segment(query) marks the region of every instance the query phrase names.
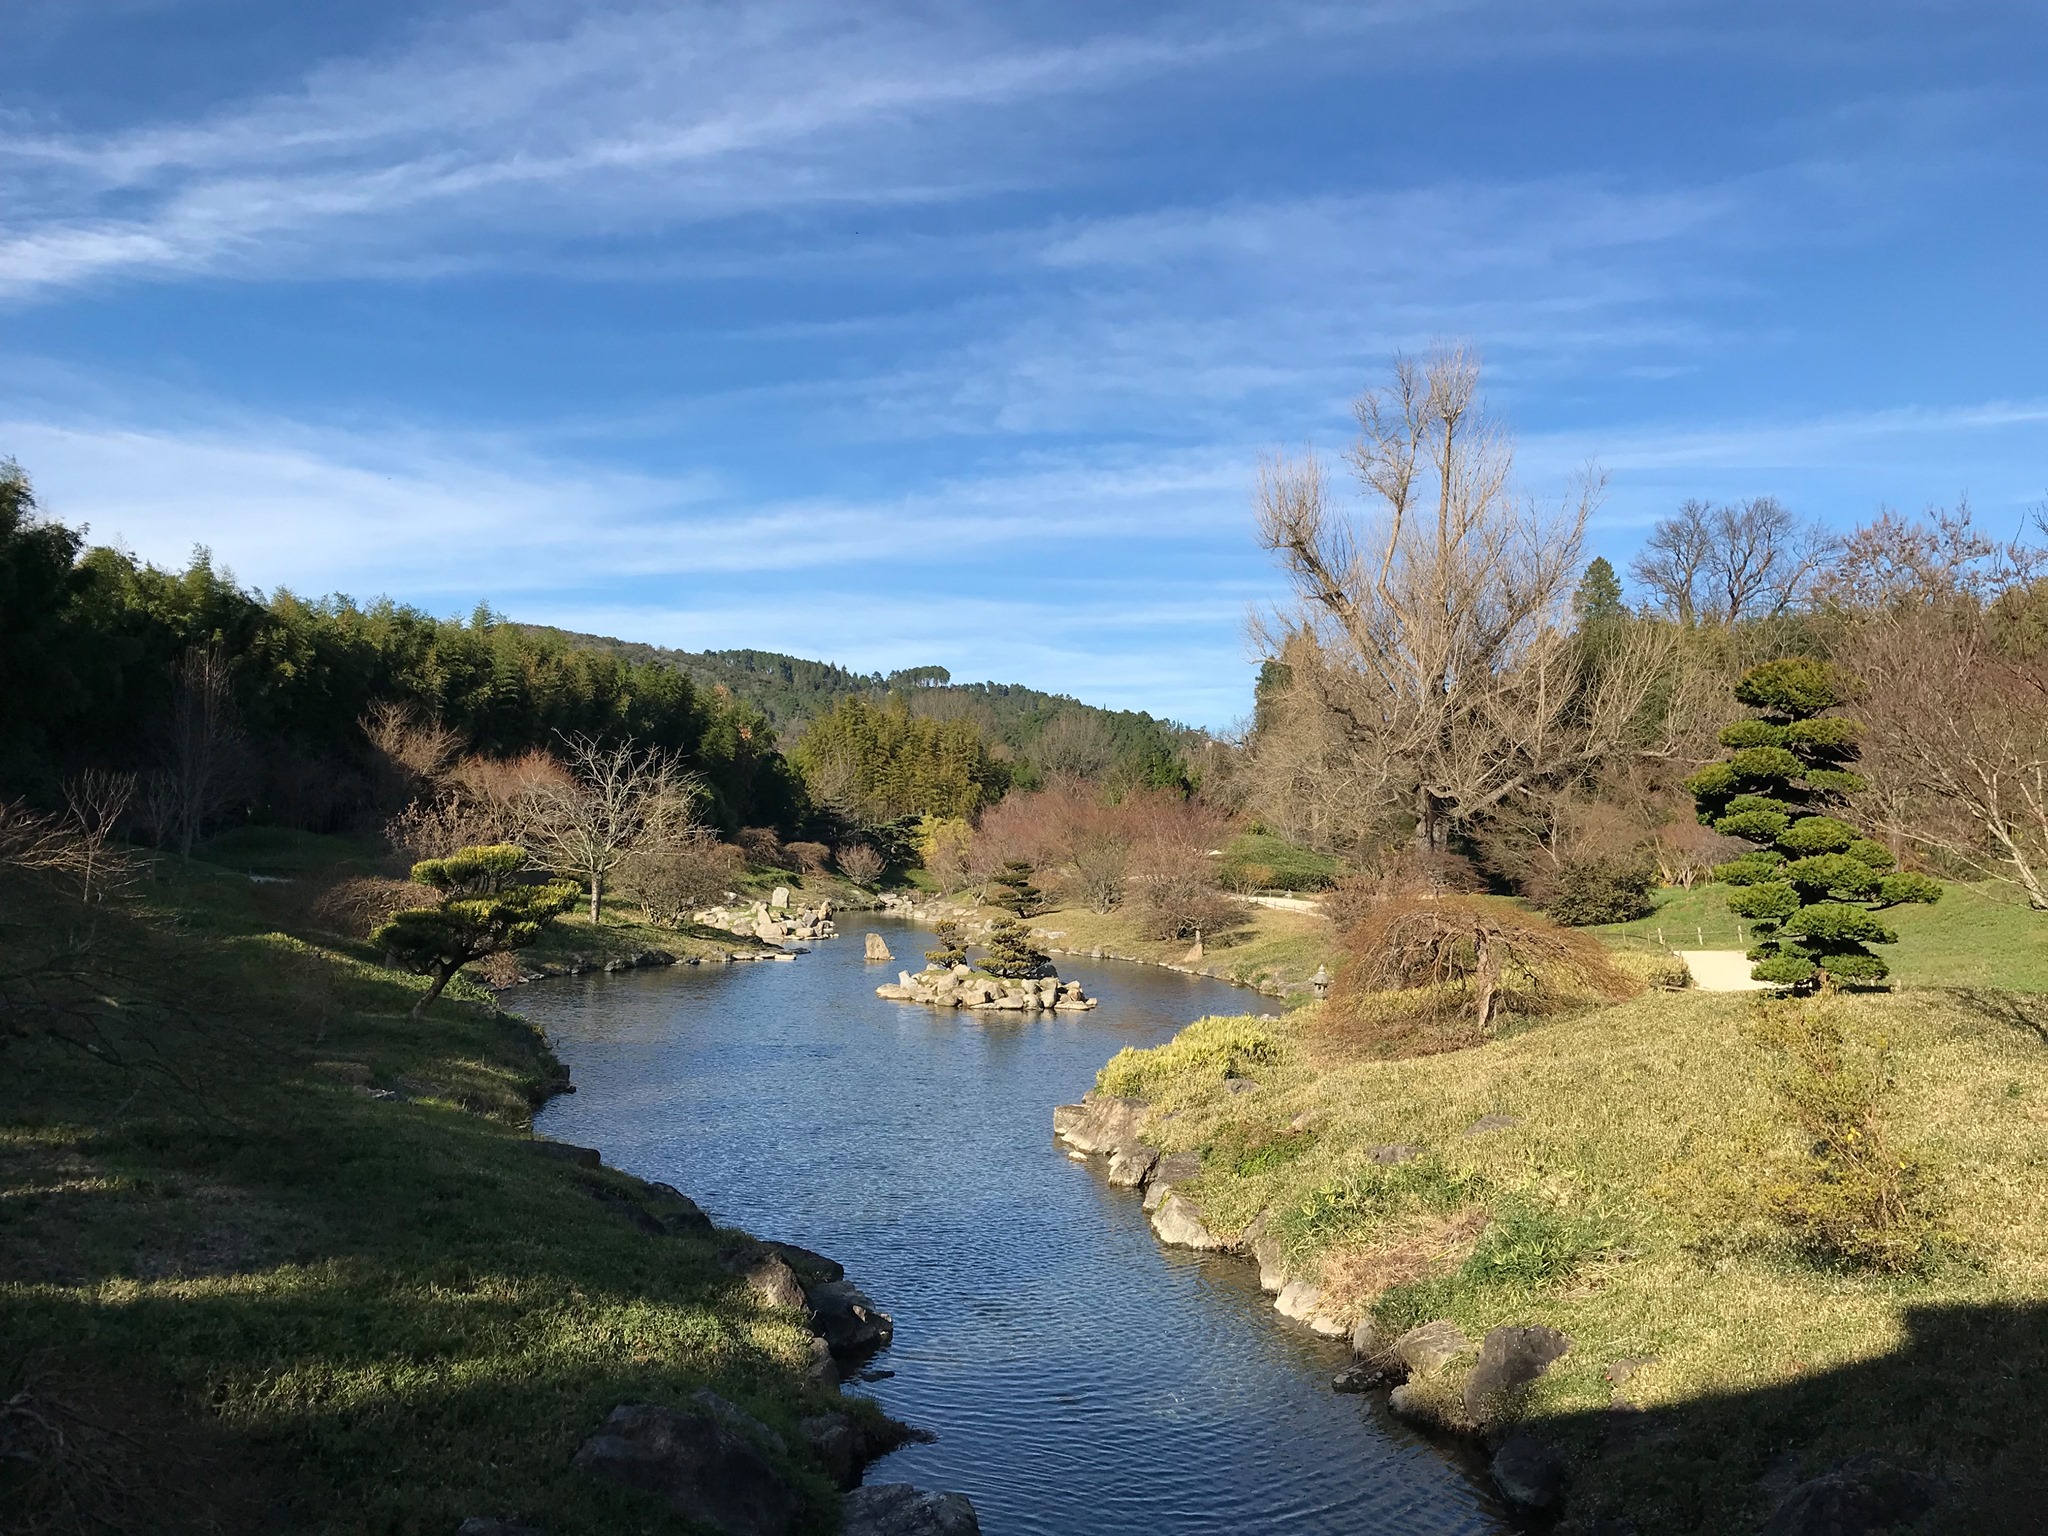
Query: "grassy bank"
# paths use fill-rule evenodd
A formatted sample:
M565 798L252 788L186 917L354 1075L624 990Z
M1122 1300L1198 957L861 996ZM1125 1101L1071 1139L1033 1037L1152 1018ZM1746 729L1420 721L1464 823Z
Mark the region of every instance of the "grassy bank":
M1943 882L1943 895L1938 903L1887 908L1880 917L1899 932L1899 943L1882 948L1894 982L1901 987L1994 988L2048 993L2048 945L2041 941L2048 919L2030 910L2010 886ZM1633 922L1588 930L1610 941L1633 945L1662 943L1672 949L1746 947L1750 933L1726 908L1727 887L1712 883L1688 891L1673 887L1657 892L1657 912Z
M1939 1195L1941 1238L1920 1272L1886 1276L1816 1262L1767 1217L1758 1175L1796 1164L1807 1144L1772 1084L1780 1066L1759 1041L1747 998L1660 993L1452 1054L1397 1062L1334 1061L1318 1051L1312 1007L1275 1022L1205 1020L1157 1051L1119 1055L1099 1085L1152 1103L1151 1136L1168 1150L1200 1149L1204 1170L1186 1190L1219 1234L1237 1232L1266 1210L1287 1241L1290 1271L1323 1286L1325 1308L1393 1330L1442 1315L1476 1338L1498 1324L1549 1323L1575 1341L1522 1408L1573 1462L1572 1530L1618 1514L1642 1532L1753 1532L1783 1486L1863 1451L1880 1451L1951 1482L1942 1529L1999 1531L2042 1490L2034 1390L2048 1364L2048 1008L2016 993L1930 991L1857 1000L1849 1028L1858 1049L1889 1045L1889 1145L1926 1166ZM1374 1148L1416 1148L1404 1162L1375 1161Z
M673 1209L637 1180L542 1155L527 1133L532 1111L560 1070L537 1033L461 983L420 1022L407 1015L421 983L383 970L359 945L278 925L286 888L248 879L354 855L300 845L223 851L237 866L169 861L134 909L88 914L13 875L0 897L19 956L96 928L85 989L114 1003L45 1033L0 1036L0 1400L7 1399L0 1491L9 1530L451 1532L466 1515L518 1516L549 1530L622 1533L684 1528L649 1500L600 1487L569 1468L573 1450L619 1402L679 1402L706 1384L786 1432L827 1399L805 1380L811 1340L790 1314L767 1310L714 1262L716 1240L677 1229ZM835 1505L820 1473L797 1466L815 1530L830 1529Z

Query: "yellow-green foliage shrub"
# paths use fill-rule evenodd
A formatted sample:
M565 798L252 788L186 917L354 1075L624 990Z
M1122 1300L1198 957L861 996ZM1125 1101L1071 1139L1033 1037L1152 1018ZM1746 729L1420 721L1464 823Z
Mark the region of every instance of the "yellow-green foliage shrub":
M1666 951L1613 951L1608 958L1615 969L1647 986L1670 989L1681 989L1690 985L1690 973L1683 960L1673 953Z
M1162 1046L1147 1049L1123 1048L1098 1073L1097 1088L1105 1094L1155 1100L1167 1086L1206 1087L1227 1078L1251 1075L1252 1069L1277 1063L1282 1053L1281 1043L1273 1033L1244 1018L1208 1018L1197 1021Z

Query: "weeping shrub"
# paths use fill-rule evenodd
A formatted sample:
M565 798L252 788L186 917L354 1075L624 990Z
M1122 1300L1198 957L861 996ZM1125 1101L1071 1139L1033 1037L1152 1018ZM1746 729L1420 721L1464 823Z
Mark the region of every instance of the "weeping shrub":
M1381 902L1360 919L1343 940L1344 953L1330 998L1314 1027L1321 1042L1377 1056L1410 1056L1460 1048L1483 1041L1508 1016L1539 1016L1579 1003L1620 1000L1641 991L1641 984L1616 967L1598 941L1500 901L1474 897L1409 897Z

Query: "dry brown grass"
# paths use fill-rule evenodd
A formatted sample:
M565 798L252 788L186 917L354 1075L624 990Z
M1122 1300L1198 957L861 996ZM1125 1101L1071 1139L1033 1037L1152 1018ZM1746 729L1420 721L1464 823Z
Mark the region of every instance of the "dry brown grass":
M1404 1229L1386 1233L1367 1243L1346 1245L1321 1256L1319 1275L1324 1304L1335 1316L1363 1315L1387 1290L1454 1269L1471 1255L1490 1218L1484 1208L1472 1205L1444 1217L1418 1216Z

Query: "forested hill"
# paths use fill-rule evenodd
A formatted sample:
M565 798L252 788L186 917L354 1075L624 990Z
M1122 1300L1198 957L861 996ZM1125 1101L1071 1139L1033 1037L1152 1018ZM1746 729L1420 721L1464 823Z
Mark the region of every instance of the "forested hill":
M1141 712L1112 710L1021 685L990 682L955 683L944 666L921 666L888 673L859 673L832 663L753 649L689 652L607 637L531 626L570 646L613 653L626 661L670 666L702 685L717 686L764 713L788 741L797 737L806 723L830 711L841 699L902 697L912 713L930 718L972 718L987 738L1006 747L1026 783L1046 772L1067 771L1093 778L1113 774L1162 785L1185 782L1191 729Z

